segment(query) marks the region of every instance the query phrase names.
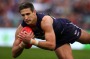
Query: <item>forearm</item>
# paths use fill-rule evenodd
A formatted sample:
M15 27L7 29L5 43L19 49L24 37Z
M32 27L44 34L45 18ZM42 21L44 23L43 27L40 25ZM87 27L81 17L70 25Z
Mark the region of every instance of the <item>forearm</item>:
M51 43L53 42L43 41L38 41L38 44L37 41L38 40L32 39L32 44L37 46L38 47L43 48L41 49L53 50L55 49L55 44Z
M20 44L21 45L16 46L12 48L12 56L15 58L19 56L22 52L24 48L24 46Z
M50 50L54 50L54 47L52 43L44 41L39 41L38 45L37 46L43 49Z

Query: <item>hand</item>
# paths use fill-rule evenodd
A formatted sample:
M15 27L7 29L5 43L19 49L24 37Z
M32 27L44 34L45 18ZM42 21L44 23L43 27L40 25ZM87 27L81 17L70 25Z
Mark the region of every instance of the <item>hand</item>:
M21 39L22 39L22 40L25 44L29 44L31 39L35 37L34 36L33 32L27 33L29 32L24 31L24 32L19 33L18 37Z
M21 43L19 45L20 48L22 48L26 47L26 45L22 40Z

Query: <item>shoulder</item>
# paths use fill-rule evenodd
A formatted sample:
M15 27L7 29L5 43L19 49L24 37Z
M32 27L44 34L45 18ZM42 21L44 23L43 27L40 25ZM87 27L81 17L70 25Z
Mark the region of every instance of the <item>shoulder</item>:
M52 17L44 13L36 13L38 19L45 19L50 18Z
M42 18L42 22L48 22L53 23L53 19L48 15L46 15Z
M41 18L45 16L47 14L41 13L36 13L37 17Z
M52 17L46 14L42 13L36 13L38 21L39 22L41 22L41 24L50 23L48 22L52 23L53 22Z
M41 28L43 29L52 27L53 21L51 17L47 15L43 17L41 23Z

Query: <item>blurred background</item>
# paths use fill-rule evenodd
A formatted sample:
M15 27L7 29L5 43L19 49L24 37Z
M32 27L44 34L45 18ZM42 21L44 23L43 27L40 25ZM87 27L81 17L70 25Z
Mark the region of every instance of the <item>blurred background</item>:
M2 53L0 53L0 57L1 57L1 59L5 59L6 54L8 54L7 58L11 59L11 48L14 40L15 31L18 26L21 22L22 21L22 18L20 16L19 12L18 12L18 7L20 3L25 2L25 1L32 2L34 4L34 7L35 7L36 11L40 13L44 13L59 18L59 17L67 18L72 21L72 22L78 26L88 31L87 32L90 32L90 0L0 0L0 51L5 52L3 54ZM85 59L86 58L86 59L90 59L89 52L90 52L90 45L87 44L87 45L83 45L83 44L76 42L74 44L71 44L71 46L73 50L74 57L75 59ZM44 57L44 56L42 57L40 55L41 59L50 59L50 58L53 59L54 58L54 59L57 59L55 55L54 52L50 52L49 56L51 54L51 56ZM22 59L25 58L26 56L29 57L27 59L30 58L30 56L27 56L28 53L28 51L30 51L30 50L26 50L27 52L23 52L23 54L19 57L19 59ZM36 55L39 55L35 53L35 51L39 51L38 48L36 49L33 48L34 46L32 48L31 51L32 51L32 53L30 55L31 55L32 59L37 59L37 58L32 57L32 55L35 55L33 54L33 51ZM40 54L41 55L43 53L45 52L45 53L48 53L49 51L44 50L44 52L42 51L42 53ZM24 53L26 53L26 54L24 54ZM24 55L26 55L25 57ZM47 54L44 54L47 55ZM40 51L42 50L42 49ZM34 50L36 50L34 51ZM52 56L54 56L52 57ZM24 57L22 58L22 57ZM40 52L39 52L40 53ZM8 53L9 53L9 54ZM53 55L52 54L53 54Z

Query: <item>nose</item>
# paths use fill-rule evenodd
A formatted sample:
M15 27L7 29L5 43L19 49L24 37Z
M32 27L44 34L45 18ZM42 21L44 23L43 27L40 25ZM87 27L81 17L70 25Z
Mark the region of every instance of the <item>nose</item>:
M25 20L29 19L28 18L27 14L26 16L25 14Z

